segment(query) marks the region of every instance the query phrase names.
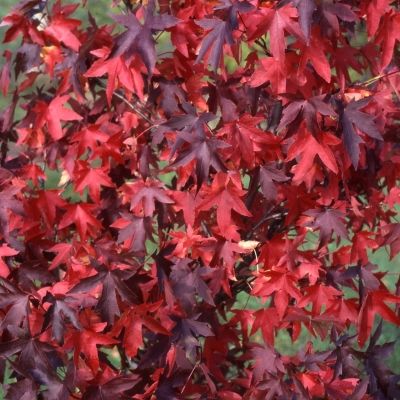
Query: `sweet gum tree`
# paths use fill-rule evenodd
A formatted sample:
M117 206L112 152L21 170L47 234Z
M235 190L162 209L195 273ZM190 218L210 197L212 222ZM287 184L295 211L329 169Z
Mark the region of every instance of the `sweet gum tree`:
M400 203L399 69L400 12L397 0L288 0L278 1L236 0L104 1L110 23L100 23L87 1L24 0L3 18L4 44L15 43L4 52L0 89L7 101L0 115L0 313L2 398L8 399L161 399L338 399L400 399L399 376L390 367L390 356L396 349L394 325L400 324L398 269L389 273L370 259L385 249L392 260L400 251L400 226L396 204Z

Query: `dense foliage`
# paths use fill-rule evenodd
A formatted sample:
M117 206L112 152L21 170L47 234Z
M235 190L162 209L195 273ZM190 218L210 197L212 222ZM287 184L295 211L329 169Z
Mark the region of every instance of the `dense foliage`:
M0 91L10 99L0 115L0 336L0 369L5 399L161 399L339 399L400 399L400 378L389 367L388 359L396 343L382 340L382 332L391 324L400 324L398 274L391 276L369 260L373 253L386 248L393 259L400 251L400 226L395 205L400 203L399 65L400 13L398 1L384 0L259 0L182 0L114 1L110 24L98 24L95 14L76 19L85 9L87 1L24 0L3 18L4 42L19 44L4 53L4 64L0 76ZM310 338L293 352L276 343L285 334L287 346L301 338L305 330Z

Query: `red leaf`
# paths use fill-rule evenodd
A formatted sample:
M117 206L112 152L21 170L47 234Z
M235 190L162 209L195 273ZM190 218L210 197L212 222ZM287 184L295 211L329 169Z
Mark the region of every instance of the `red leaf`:
M7 245L8 244L3 244L0 248L0 277L6 278L10 273L10 272L9 268L5 262L4 263L3 257L7 257L15 255L19 253L19 251L15 250Z
M89 191L90 198L97 203L100 199L100 186L113 187L115 186L108 175L103 168L92 168L88 166L84 166L77 172L75 181L76 187L76 191L80 193L87 187Z
M140 347L144 346L143 345L142 331L144 326L152 332L168 336L171 335L159 322L149 315L147 315L148 311L153 310L154 312L154 305L141 305L143 306L133 308L122 315L118 322L115 325L113 329L113 335L117 337L124 328L123 345L127 354L130 357L135 357Z
M100 229L102 225L92 214L96 207L93 205L85 203L79 204L72 204L67 207L67 211L61 220L58 227L59 229L63 229L70 225L75 224L76 227L81 238L84 241L89 230L91 234L94 232L96 232L95 229Z
M55 252L57 253L56 257L52 260L52 262L49 267L49 271L54 269L62 263L65 263L70 257L73 247L71 244L67 243L59 243L46 250L50 252Z
M132 183L128 183L123 186L122 190L125 201L129 201L131 205L131 210L137 210L138 213L143 212L144 217L148 217L152 216L155 210L155 201L166 204L173 204L174 202L167 194L167 192L163 189L163 185L156 181L149 180L145 181L137 181Z
M4 57L6 58L6 61L2 68L0 75L0 90L5 98L6 95L7 97L10 81L10 75L11 71L10 70L12 53L10 51L6 50L4 53Z
M86 363L94 374L97 374L100 366L98 345L110 346L119 342L105 334L100 333L104 328L104 324L97 323L93 327L84 329L80 332L74 332L66 346L68 348L73 347L75 367L79 367L79 356L83 353Z
M276 329L280 326L280 319L275 309L273 308L266 308L268 309L259 310L254 314L255 320L252 327L252 333L255 333L258 329L262 329L261 330L263 337L265 343L271 346L274 346L275 334Z
M51 36L54 41L64 43L66 46L75 51L78 52L81 45L81 43L79 39L74 32L81 24L81 20L65 18L62 14L58 14L55 18L52 18L51 23L45 28L45 33Z
M398 304L400 303L400 297L393 295L386 291L378 290L367 295L362 304L358 319L358 342L361 348L363 347L367 340L371 332L376 314L384 319L396 325L400 325L400 319L397 315L386 303L387 302Z
M301 38L302 36L298 23L293 19L297 17L296 9L288 5L278 9L264 8L261 13L254 18L254 17L249 20L251 28L251 39L257 38L268 32L270 33L271 52L275 59L281 60L284 58L286 46L285 35L284 36L285 30L291 34Z
M305 294L302 298L297 305L300 307L304 307L310 303L312 303L312 315L319 315L323 306L328 307L337 302L341 295L341 292L333 287L316 284L317 285L310 286Z
M250 80L250 85L254 87L260 86L266 82L270 82L271 87L274 94L285 93L286 89L287 71L284 63L279 59L270 57L260 59L260 68L256 69L252 76Z
M53 139L57 140L61 139L64 135L63 130L61 125L61 121L75 121L82 120L82 117L74 111L70 109L64 107L64 106L69 98L68 94L63 96L55 97L48 105L42 102L37 103L35 109L39 116L39 122L37 128L41 128L45 122L49 132Z
M100 77L106 74L108 75L106 93L108 102L110 105L113 96L116 89L121 85L130 93L136 92L140 98L143 98L143 90L144 84L142 76L140 72L141 68L141 64L135 58L128 64L125 59L120 56L105 60L102 58L94 62L87 72L85 74L86 77ZM103 57L107 55L97 50L96 55Z
M320 37L314 34L313 34L310 45L300 45L300 55L299 72L304 70L306 67L308 62L310 61L318 75L322 78L329 84L331 80L331 68L328 60L326 56L326 47L324 43Z
M228 239L231 235L229 232L232 222L232 210L244 216L250 217L251 215L243 202L240 198L244 195L239 177L236 175L227 175L223 173L217 173L210 188L205 188L202 193L203 200L200 203L198 207L199 211L208 210L216 205L217 209L217 220L218 226L222 234L225 234Z
M305 214L315 218L314 222L310 226L313 228L320 228L320 236L319 234L320 243L324 245L332 236L332 233L336 233L339 237L344 238L348 238L347 231L344 221L345 214L338 210L332 209L327 209L323 211L313 210L308 210Z

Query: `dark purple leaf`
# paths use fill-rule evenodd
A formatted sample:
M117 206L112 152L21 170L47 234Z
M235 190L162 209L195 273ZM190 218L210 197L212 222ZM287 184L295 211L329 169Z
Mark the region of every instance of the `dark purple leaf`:
M196 174L199 188L209 173L210 167L213 167L217 171L225 171L226 169L218 153L218 149L230 147L230 145L223 141L213 138L208 138L201 127L192 132L180 132L177 139L188 144L178 151L178 155L174 162L170 165L176 167L187 165L187 164L194 159L196 160Z
M342 108L339 116L343 134L343 139L345 147L355 169L357 169L360 153L359 145L364 142L357 133L355 127L372 138L379 140L383 140L381 135L376 126L373 116L359 110L366 106L373 99L370 97L356 101L351 101L347 106Z
M291 0L291 1L298 11L299 17L299 23L305 37L307 41L307 45L309 43L311 28L313 14L316 9L316 4L314 0ZM281 5L289 3L289 1L287 0L280 3Z
M209 289L201 277L201 268L199 267L193 270L188 265L191 260L187 259L182 259L172 266L172 270L170 276L171 284L175 297L188 312L196 305L196 294L198 295L210 305L215 305Z
M37 388L33 381L29 379L23 379L9 386L9 388L5 397L6 400L37 400Z
M134 253L140 254L144 254L146 249L145 244L146 240L151 238L152 234L151 217L137 217L132 214L126 212L122 212L121 217L126 221L130 221L129 224L122 228L119 228L118 239L118 243L124 242L126 246Z
M116 21L129 29L120 35L112 52L110 57L116 57L122 55L129 57L136 53L140 55L150 76L153 72L156 61L156 56L155 41L152 35L154 31L161 31L171 27L177 24L179 20L173 16L165 14L159 15L154 15L155 7L155 0L150 0L146 8L145 19L143 25L139 22L135 15L131 12L125 15L113 16Z
M244 1L234 0L221 0L219 5L213 8L216 10L225 10L227 14L227 19L232 29L238 29L238 13L246 13L251 11L255 8L252 4L245 0Z
M306 121L307 127L310 131L314 132L318 126L317 119L317 114L320 114L324 116L336 116L335 112L329 103L325 102L325 95L313 97L307 100L299 100L290 102L288 106L284 109L281 120L277 129L279 131L286 128L300 115Z
M189 359L195 354L195 350L200 344L197 338L200 336L206 337L214 335L212 331L207 323L195 320L200 316L198 315L193 317L193 319L185 318L187 319L179 319L176 324L173 330L173 336L172 338L174 342L178 342L180 346L184 349L186 354Z
M108 270L102 266L96 265L96 269L98 270L98 274L84 279L70 290L67 294L71 294L89 291L99 284L103 285L102 292L97 305L104 319L110 324L114 323L115 316L120 316L120 310L117 299L117 293L120 295L121 299L130 304L136 303L137 297L134 292L130 289L124 281L130 278L133 273L132 271L112 270Z
M266 200L273 201L276 199L277 191L274 182L285 182L289 180L289 177L286 176L283 171L277 169L273 166L264 166L260 168L260 179L261 189L264 196Z
M106 400L125 399L132 398L124 393L131 389L139 382L139 378L134 375L127 375L125 376L119 376L111 379L105 383L101 385L93 385L88 388L83 397L83 400L95 400L99 399Z
M65 324L64 319L68 320L77 330L81 330L81 326L78 319L76 311L68 304L68 297L62 300L55 298L52 294L48 292L43 300L47 302L51 303L51 305L47 311L45 317L43 325L43 329L47 329L47 327L51 324L52 333L54 338L59 344L63 344L64 340Z
M275 374L279 371L284 371L284 368L278 354L271 348L267 345L263 346L254 346L252 350L251 349L252 356L255 361L254 368L254 379L258 382L264 378L265 374Z
M330 1L326 1L328 2L323 2L320 6L322 16L325 21L338 33L340 28L338 19L348 22L355 22L358 18L349 5L336 2L336 4Z
M210 31L203 40L200 50L195 62L198 63L204 58L208 50L210 51L209 62L213 70L217 70L221 59L224 44L226 43L232 45L234 42L232 34L231 24L228 22L215 18L216 19L204 19L196 21L196 23L206 30L210 30Z
M330 240L332 236L332 233L336 233L339 237L344 238L348 238L347 232L344 219L345 218L345 214L338 210L332 209L327 209L323 211L315 210L309 210L304 214L315 218L313 223L310 224L310 227L320 230L319 241L320 239L320 246L326 244L328 240Z
M161 99L160 104L161 108L165 111L167 117L168 117L175 113L179 112L179 105L185 101L185 94L181 87L177 84L172 82L166 81L161 81L159 85L161 93Z

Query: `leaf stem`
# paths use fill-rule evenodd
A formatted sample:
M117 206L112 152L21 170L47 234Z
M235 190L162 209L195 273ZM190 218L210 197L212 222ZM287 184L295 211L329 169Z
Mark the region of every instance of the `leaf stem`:
M195 370L196 370L200 363L200 361L197 361L190 373L183 387L182 388L180 393L182 394L184 391L192 376Z
M400 73L400 71L398 70L385 74L380 74L369 79L363 82L361 82L361 85L369 86L370 85L381 79Z
M130 102L122 95L117 92L113 92L113 95L121 100L126 104L136 113L142 118L146 120L148 123L152 123L151 119L149 118L138 109L135 105Z

